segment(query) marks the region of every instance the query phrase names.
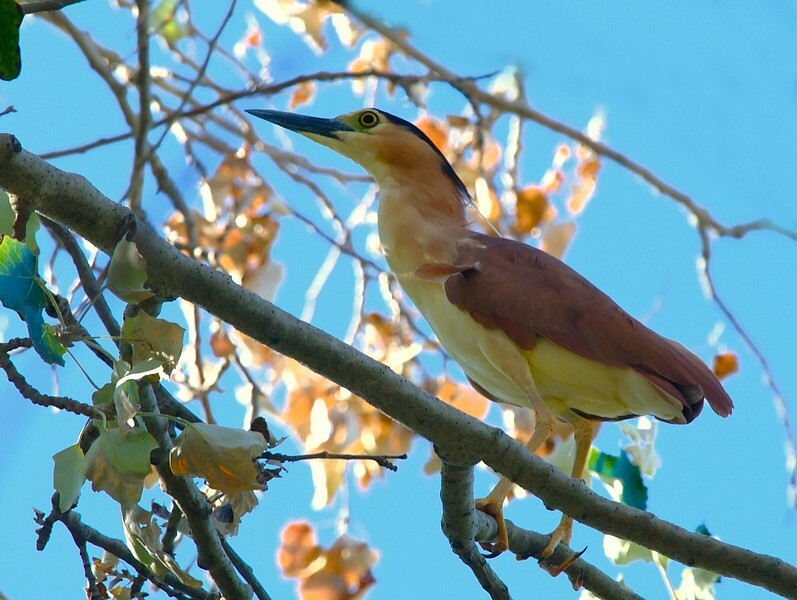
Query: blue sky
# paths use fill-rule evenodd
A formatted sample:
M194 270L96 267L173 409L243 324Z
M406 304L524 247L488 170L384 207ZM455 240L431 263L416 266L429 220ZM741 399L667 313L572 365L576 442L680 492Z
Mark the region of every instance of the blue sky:
M368 6L372 13L409 30L413 45L461 75L481 75L514 63L525 75L532 106L575 127L583 127L598 107L607 113L606 141L693 198L727 225L766 217L797 230L793 177L797 146L797 9L794 2L544 3L505 1L491 4L467 0L453 5L439 0L409 0ZM707 411L689 427L660 426L657 447L664 464L650 485L650 510L689 529L703 523L722 540L797 562L795 511L787 506L783 431L757 362L727 325L720 342L739 355L743 371L726 382L737 410L725 421ZM579 222L579 230L566 261L656 330L685 344L706 360L714 354L706 338L723 316L703 295L695 271L699 238L681 209L622 168L605 161L596 196ZM74 442L82 424L76 417L29 406L4 380L0 382L0 414L6 433L0 440L0 493L6 501L0 524L8 549L0 566L0 590L13 600L31 597L31 585L40 585L39 597L81 597L80 561L65 530L58 527L45 553L35 553L31 506L46 510L51 492L51 455ZM381 552L372 598L437 597L479 597L476 581L453 555L439 529L438 479L418 475L430 449L420 440L405 465L363 494L353 485L349 493L352 535L366 539ZM35 19L22 30L23 70L20 80L0 86L0 108L13 103L19 112L1 119L3 129L15 133L29 150L43 153L123 130L112 100L64 38ZM761 233L714 244L713 271L720 292L765 355L797 421L797 379L795 371L797 245L780 236ZM289 596L294 583L280 581L273 560L279 530L288 519L311 516L326 543L334 537L335 508L312 515L309 469L298 465L269 491L257 512L247 518L235 543L276 598ZM107 168L130 160L132 145L122 144L56 162L60 167L83 174L114 200L124 192L128 171ZM541 573L536 566L504 555L493 563L518 598L567 596L569 584ZM294 35L257 16L264 27L275 80L313 69L315 58ZM126 21L97 2L67 8L69 16L102 39L135 39ZM301 313L305 266L296 263L297 249L285 241L274 249L288 274L276 302L294 315ZM531 125L526 131L523 173L530 182L540 177L561 137ZM333 303L348 279L339 271L324 296L314 323L342 336L351 310L347 302ZM92 525L120 532L114 503L85 489L79 510ZM531 498L510 505L507 515L520 524L545 532L559 520ZM356 109L360 100L341 85L302 111L325 116ZM647 598L666 595L653 565L625 571L630 585ZM588 558L611 574L621 572L602 556L601 535L576 525L573 546L589 545ZM717 589L721 599L767 598L763 592L726 578ZM432 111L457 112L463 105L448 92L433 86L429 100ZM294 140L297 149L322 165L346 165L326 150ZM615 453L622 442L615 425L605 426L597 443L602 450ZM226 41L235 41L245 28L244 10L236 12ZM62 391L78 397L86 391L82 379L62 379ZM240 424L241 408L233 402L220 414L227 425ZM409 103L393 103L389 110L412 120L418 113ZM35 373L37 361L19 359L22 372ZM15 315L8 315L6 338L17 334ZM478 493L486 493L492 480L480 475ZM261 100L239 101L240 108L260 108ZM49 373L40 370L35 376L47 390ZM671 577L678 584L680 570L675 564ZM183 170L178 155L169 166ZM187 175L182 182L189 191L193 183ZM58 573L50 582L40 574Z

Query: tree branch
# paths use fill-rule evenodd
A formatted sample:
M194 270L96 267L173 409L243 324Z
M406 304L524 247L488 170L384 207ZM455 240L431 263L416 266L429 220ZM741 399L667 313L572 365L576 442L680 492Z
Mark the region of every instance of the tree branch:
M484 558L476 550L474 542L490 542L496 540L498 529L495 519L480 511L476 511L473 498L473 467L454 465L441 458L441 497L443 508L442 527L455 552L472 569L482 585L494 597L509 597L500 594L500 580L496 583L489 565L483 564ZM568 562L573 563L564 571L575 588L583 587L599 597L615 600L641 600L640 596L623 586L567 547L560 545L546 563L558 565ZM541 554L550 540L550 536L528 531L515 526L511 521L506 521L510 550L520 558L542 558Z
M441 457L441 489L442 513L441 526L453 551L471 570L482 588L495 600L510 600L510 594L506 585L497 575L477 548L475 543L477 528L475 503L473 497L473 465L461 466L450 463Z
M173 475L168 460L162 460L156 467L166 493L174 499L185 516L198 552L197 565L209 572L215 582L226 598L247 600L252 597L252 588L239 578L233 565L223 548L211 516L212 512L207 500L194 485L190 478ZM143 417L147 428L159 444L162 451L167 455L172 448L172 443L163 420L156 417ZM140 387L140 401L142 410L149 413L158 413L158 405L151 385L146 384Z
M7 343L0 343L0 368L5 372L8 379L16 388L23 397L40 406L49 406L91 418L98 417L96 408L68 397L47 395L40 392L28 383L24 376L18 371L11 361L9 352L18 347L29 347L29 344L19 344L18 342L23 340L12 340Z
M58 508L55 494L53 498L53 509L49 515L36 519L41 526L38 531L37 550L41 551L45 548L50 536L52 528L55 522L60 521L65 525L74 539L96 546L119 558L128 564L147 580L170 596L181 599L188 598L199 600L207 600L212 596L203 589L191 587L180 582L178 578L169 572L162 580L152 574L145 565L138 561L123 541L109 537L82 522L80 514L72 509L62 514Z
M150 284L168 297L177 295L197 304L258 341L297 360L368 401L372 405L434 443L459 464L475 464L479 460L518 483L542 500L549 508L563 511L581 522L616 537L629 539L681 562L751 583L781 594L792 594L797 587L797 569L778 558L752 552L684 529L661 520L651 514L607 500L535 456L503 432L491 427L432 397L385 366L318 329L299 320L233 282L227 274L202 265L176 250L145 223L139 223L133 241L146 260ZM132 216L129 210L107 199L83 177L63 172L24 150L13 135L0 135L0 186L34 208L70 228L108 253L114 249L117 227Z
M359 460L363 461L368 460L376 462L379 466L395 472L399 468L391 461L396 460L402 460L407 458L407 454L391 455L377 455L359 454L333 453L326 451L322 451L308 454L296 455L290 455L267 451L260 455L260 459L273 460L281 462L295 462L299 461L323 459L334 460Z

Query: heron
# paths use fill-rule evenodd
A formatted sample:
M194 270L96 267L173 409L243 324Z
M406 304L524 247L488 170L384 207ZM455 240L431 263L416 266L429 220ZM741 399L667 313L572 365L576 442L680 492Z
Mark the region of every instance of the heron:
M582 479L590 448L600 423L646 415L673 424L689 424L701 413L705 399L718 416L728 417L734 404L718 379L700 358L678 343L647 328L584 277L560 260L526 243L478 232L468 214L469 192L443 154L423 132L408 121L372 107L329 119L271 110L246 110L252 115L302 135L360 164L379 185L378 232L387 265L450 356L458 363L474 388L492 401L534 409L535 428L526 446L533 454L552 433L558 419L572 424L575 444L571 477ZM503 506L513 484L503 477L487 497L476 501L477 508L495 517L498 524L497 541L488 546L494 556L509 548ZM560 543L569 546L574 520L564 513L541 556L549 557Z

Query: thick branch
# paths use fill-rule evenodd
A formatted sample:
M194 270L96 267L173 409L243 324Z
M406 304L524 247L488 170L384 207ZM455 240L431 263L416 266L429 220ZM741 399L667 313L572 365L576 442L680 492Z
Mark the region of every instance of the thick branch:
M687 530L658 519L654 515L612 502L590 491L582 482L574 480L532 454L505 433L472 418L431 396L383 365L311 325L304 323L235 283L227 274L214 270L183 255L144 223L140 223L133 240L148 263L149 283L168 296L182 296L277 351L290 356L360 396L379 409L443 449L460 464L473 464L481 460L539 497L549 508L563 511L583 523L617 537L632 540L683 563L742 580L787 596L797 589L797 569L779 559L745 550ZM132 216L129 210L108 200L81 176L65 173L24 150L13 136L0 134L0 186L108 252L114 248L118 225Z
M501 594L501 584L476 549L474 542L491 542L497 537L498 527L495 518L476 510L473 498L473 467L453 465L443 459L441 473L441 496L443 507L442 527L453 549L474 572L482 585L494 597L509 597ZM568 548L560 545L546 562L551 565L560 565L566 562L572 563L564 571L575 588L583 587L599 597L615 600L640 600L640 596L620 584ZM520 558L534 557L539 560L551 537L517 527L511 521L506 521L510 550Z
M189 478L175 475L171 470L168 460L163 460L156 466L166 493L174 499L186 518L197 549L197 565L211 573L214 581L227 599L247 599L252 597L252 588L240 580L233 565L223 547L211 518L211 509L206 499ZM145 422L148 430L159 444L162 451L167 454L172 449L172 443L163 420L155 417L145 417ZM158 413L157 401L151 385L143 385L140 390L141 409L149 413Z

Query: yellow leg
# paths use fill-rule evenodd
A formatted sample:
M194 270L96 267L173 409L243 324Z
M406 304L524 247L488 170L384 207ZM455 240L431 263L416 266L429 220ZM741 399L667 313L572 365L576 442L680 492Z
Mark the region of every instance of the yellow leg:
M482 547L493 557L500 554L508 549L508 537L503 512L503 506L506 498L514 483L503 476L487 497L475 500L477 509L494 517L498 526L497 542L491 544L481 543ZM535 402L536 420L534 432L526 447L533 454L553 432L555 423L555 416L539 398L539 404Z
M518 351L518 347L507 337L499 336L492 336L480 340L480 347L485 357L498 370L504 374L522 390L535 414L535 429L526 447L533 454L554 431L556 417L540 395L530 371L526 358ZM498 525L498 538L494 544L482 544L483 548L489 552L491 556L496 556L508 549L508 537L503 512L503 505L513 483L509 480L503 477L486 498L476 500L476 508L494 517Z
M574 414L569 420L574 425L575 455L571 476L578 479L582 478L591 445L599 426L598 424ZM551 540L542 553L543 559L551 556L561 542L569 546L572 533L573 519L564 513L560 522L551 534ZM565 569L569 564L560 565L555 575Z

